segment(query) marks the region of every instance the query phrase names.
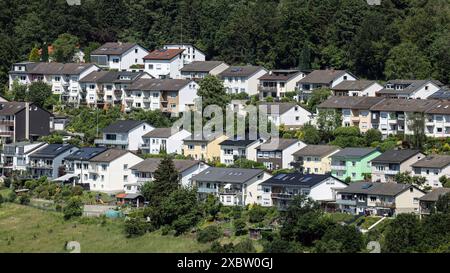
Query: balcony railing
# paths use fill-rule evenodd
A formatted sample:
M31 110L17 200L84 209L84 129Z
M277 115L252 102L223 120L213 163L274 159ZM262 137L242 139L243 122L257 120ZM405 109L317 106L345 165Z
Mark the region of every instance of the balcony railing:
M210 188L201 187L196 190L200 193L217 193L218 191L218 189Z
M395 175L399 173L399 170L395 170L387 169L388 170L384 170L383 172L388 175Z
M13 136L14 134L14 132L12 131L0 131L0 136Z
M394 208L395 208L395 203L391 202L375 202L375 206L379 207Z
M340 165L335 164L337 165L331 165L331 169L336 170L346 170L346 165L338 164Z
M283 199L288 200L293 199L294 195L293 194L285 193L272 193L271 196L271 198L276 199Z
M234 194L232 195L242 194L242 190L236 189L219 189L219 194Z
M45 169L53 169L53 167L54 166L43 163L30 163L29 166L30 168Z
M277 87L275 86L268 86L258 85L258 90L264 92L275 92L277 91Z
M357 204L357 200L355 199L338 199L336 200L337 204L344 205L350 205L355 206Z
M96 141L95 139L95 144L106 145L128 145L128 140L113 140L101 139L97 139Z
M12 120L0 120L0 125L7 125L11 126L14 125L14 121Z

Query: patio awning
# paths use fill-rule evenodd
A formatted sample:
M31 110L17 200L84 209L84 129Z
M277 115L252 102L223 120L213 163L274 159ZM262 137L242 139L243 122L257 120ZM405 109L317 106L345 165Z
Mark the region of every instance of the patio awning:
M77 177L79 176L75 174L66 174L64 175L53 180L53 181L58 182L63 182L68 181L72 178Z

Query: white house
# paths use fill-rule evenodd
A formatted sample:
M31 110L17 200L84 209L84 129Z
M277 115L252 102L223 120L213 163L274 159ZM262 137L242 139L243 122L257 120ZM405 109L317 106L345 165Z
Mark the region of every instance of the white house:
M261 139L252 140L250 139L227 139L219 144L221 152L220 153L220 161L222 164L231 165L235 163L235 160L242 158L254 161L256 161L256 148L264 141Z
M159 154L163 151L169 154L181 154L182 152L183 139L184 139L192 135L187 130L173 131L169 126L168 128L156 128L143 136L143 144L139 147L143 154Z
M143 69L143 65L144 63L143 58L149 53L146 49L139 45L134 43L108 42L103 45L99 48L91 52L91 62L95 63L99 66L103 68L113 69L120 71L131 71L133 70L138 71Z
M294 153L306 146L306 144L296 139L273 138L262 144L256 148L257 152L257 162L263 163L268 170L288 169L293 167L290 163L294 161Z
M105 105L121 105L125 104L125 90L136 81L140 79L150 79L153 77L147 73L143 72L115 71L96 71L89 74L80 80L81 85L84 92L87 105L101 107Z
M291 173L287 174L279 174L263 182L260 188L262 199L260 204L263 206L274 206L280 209L285 209L296 195L304 195L318 202L323 203L334 202L336 199L336 190L347 187L347 184L329 174L312 174Z
M196 82L191 80L171 79L140 79L127 88L125 99L125 106L126 110L130 110L133 108L138 108L146 110L159 110L166 112L177 114L185 111L194 105L194 101L197 97L198 99L197 92L199 86Z
M259 108L263 107L267 109L268 119L272 122L277 126L283 125L287 128L292 129L298 128L306 124L310 123L313 119L313 114L299 105L295 103L283 103L276 102L272 103L263 103L259 104Z
M358 78L351 73L344 70L338 70L328 69L326 70L315 70L310 73L298 82L298 88L300 95L300 100L307 100L313 91L313 90L321 88L332 88L344 81L354 81Z
M84 184L89 184L89 160L106 151L108 149L104 147L83 147L78 150L70 154L64 158L66 177L63 181L68 181L73 178L75 183Z
M95 140L95 144L98 146L103 146L111 148L116 148L128 150L133 151L138 151L139 147L143 144L142 136L146 134L154 129L154 127L143 121L127 120L120 120L108 126L102 130L103 135L102 139Z
M188 43L185 43L181 44L167 44L162 47L165 49L184 49L182 57L183 61L184 64L188 64L197 61L205 61L206 57L205 53L200 50L193 45Z
M425 132L427 136L436 137L441 138L450 136L450 100L439 100L441 101L436 101L435 105L425 111Z
M134 182L125 186L128 187L132 187L129 189L125 189L128 191L134 188L138 190L144 183L149 182L154 180L154 173L158 168L161 162L161 158L149 158L131 167L133 175ZM184 160L174 159L173 161L175 168L179 174L180 184L185 187L192 187L192 177L197 174L209 168L209 166L203 162L194 160Z
M126 183L134 183L135 179L130 168L144 160L133 153L126 150L114 149L108 149L89 160L88 172L89 174L87 182L91 191L97 191L111 194L116 193L123 192Z
M41 81L51 85L53 94L60 95L63 101L71 103L80 103L82 99L82 88L80 83L80 79L93 72L99 70L99 67L93 64L81 63L58 63L54 62L50 63L43 63L23 62L19 63L13 64L12 71L9 72L9 88L12 89L13 84L15 81L20 84L30 85L33 82Z
M413 172L414 176L420 176L425 177L427 181L427 185L433 188L442 187L442 183L438 180L443 176L448 177L450 176L450 156L446 155L430 155L412 164Z
M254 95L258 94L258 90L259 78L266 74L267 70L262 67L258 66L231 66L218 75L223 81L228 93L233 94L245 93L249 95Z
M279 98L284 96L286 92L297 92L297 83L306 76L305 72L297 70L272 70L259 78L259 82L258 89L261 99L268 97Z
M183 59L183 55L184 49L158 49L151 52L146 56L144 58L144 64L145 66L144 71L156 78L163 79L171 78L176 79L181 78L180 68L181 70L184 66Z
M261 199L262 198L258 189L261 183L270 178L271 175L263 170L259 169L226 168L220 168L212 167L192 177L193 185L197 187L199 197L202 199L206 198L210 194L217 196L222 204L228 206L242 206L254 204L259 204Z
M218 75L229 67L227 64L221 61L195 61L189 64L185 64L183 68L180 69L182 79L200 80L209 75L217 76Z
M436 80L391 80L386 83L385 88L379 91L378 94L390 98L395 98L418 99L426 99L431 96L435 93L440 90L443 85L442 83Z
M3 144L3 149L0 155L0 163L2 170L2 176L10 173L13 171L26 171L29 163L29 155L38 149L43 147L46 144L42 142L14 142L16 143Z
M351 81L347 80L341 82L333 87L332 86L333 96L356 96L371 97L375 97L378 91L382 90L384 87L375 81L363 80L355 80Z
M60 167L64 167L64 159L70 154L79 149L73 145L65 144L49 144L43 146L29 155L29 163L27 169L30 174L33 178L39 178L45 176L50 179L54 179L60 176Z

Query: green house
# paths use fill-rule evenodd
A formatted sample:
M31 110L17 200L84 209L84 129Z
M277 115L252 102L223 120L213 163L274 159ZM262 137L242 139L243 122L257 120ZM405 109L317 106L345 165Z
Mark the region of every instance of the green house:
M381 152L374 148L346 148L331 156L332 163L331 164L331 169L332 175L339 179L344 180L348 177L353 181L360 181L364 180L364 174L371 174L371 165L370 161L375 158L382 154Z

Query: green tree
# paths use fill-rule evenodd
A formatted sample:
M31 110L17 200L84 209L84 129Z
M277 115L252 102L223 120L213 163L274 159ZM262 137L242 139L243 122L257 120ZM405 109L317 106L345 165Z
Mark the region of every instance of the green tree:
M314 126L310 124L306 124L301 128L297 134L297 136L299 139L307 144L312 145L318 144L321 142L321 138L319 130Z
M339 252L346 253L355 253L360 252L364 245L364 241L361 232L357 230L354 226L349 226L337 225L332 228L328 229L320 241L327 242L330 246L331 241L336 242L339 247Z
M22 84L21 85L18 81L14 81L12 85L12 91L11 89L13 100L16 101L26 101L27 99L28 93L28 89L26 85Z
M240 168L257 169L266 169L266 168L263 163L250 160L249 160L245 158L238 158L240 159L236 159L233 164L228 167L233 168Z
M321 88L313 91L312 94L307 103L307 105L310 111L314 113L316 112L317 106L329 98L332 94L331 90L327 88Z
M51 86L46 83L39 81L38 82L34 82L29 86L28 91L27 100L36 104L37 106L45 108L46 103L47 99L48 99L52 97L52 91Z
M421 226L419 220L416 215L410 214L399 214L396 218L389 223L384 234L385 237L383 249L383 252L394 253L401 253L414 252L418 250L417 248L420 243L421 239Z
M84 49L83 53L85 54L84 59L84 60L86 63L90 63L91 61L90 56L92 51L96 50L97 49L101 46L101 44L97 42L91 42L87 45L89 46L84 47Z
M83 204L80 198L78 197L74 197L70 198L66 205L63 209L64 219L67 220L72 219L70 218L82 216L83 212Z
M318 112L317 123L317 127L320 133L321 137L321 138L324 142L328 142L332 140L333 136L333 132L336 128L341 127L342 123L342 114L339 112L333 109L320 109Z
M445 193L447 194L440 195L436 203L436 211L440 213L450 213L450 193Z
M36 45L31 51L29 55L28 60L32 62L39 62L40 60L39 48Z
M382 135L380 131L376 129L368 129L364 135L365 140L366 144L366 146L370 146L369 147L375 142L381 142L382 138Z
M213 196L215 195L210 194L205 201L204 205L206 214L210 216L211 216L212 221L216 220L217 216L221 210L222 204L218 198L219 197Z
M67 62L71 62L79 44L79 40L77 37L67 33L66 33L59 35L57 39L53 42L53 52L51 53L51 57L57 62L61 62L65 63Z
M426 141L425 128L425 115L422 113L411 113L406 115L411 122L408 126L409 129L412 133L410 137L412 146L416 149L422 149Z
M197 91L198 96L202 97L202 103L203 109L210 105L216 105L223 109L224 109L229 102L230 101L222 81L215 76L209 75L200 81L199 86L198 93Z
M336 128L333 132L334 138L335 138L330 144L338 146L343 148L348 147L358 147L365 146L365 140L361 135L358 127L353 126L351 127L342 127Z
M416 45L410 42L404 42L390 50L386 63L385 74L387 78L391 79L395 79L399 78L404 79L425 79L431 77L431 64L427 58ZM410 56L414 56L413 58Z

